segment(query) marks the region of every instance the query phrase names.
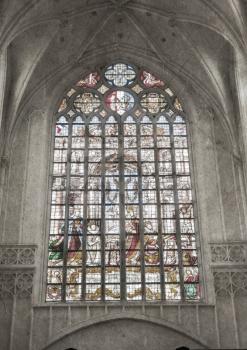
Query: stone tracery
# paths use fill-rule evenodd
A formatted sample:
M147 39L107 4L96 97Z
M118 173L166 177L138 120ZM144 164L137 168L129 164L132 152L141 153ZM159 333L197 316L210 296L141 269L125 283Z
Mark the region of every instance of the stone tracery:
M132 65L123 63L115 63L98 72L91 73L70 89L59 107L55 136L50 238L49 248L47 301L80 300L198 300L200 296L197 258L187 136L187 130L181 103L171 90L164 82L145 70L140 71Z

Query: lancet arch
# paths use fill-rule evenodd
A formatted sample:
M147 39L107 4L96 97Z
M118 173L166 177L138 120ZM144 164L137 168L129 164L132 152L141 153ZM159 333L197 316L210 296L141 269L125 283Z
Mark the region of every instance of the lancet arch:
M144 300L149 301L166 300L171 301L200 300L200 295L194 214L191 184L186 119L179 99L165 82L144 69L140 69L129 63L117 62L95 71L77 81L65 94L58 109L54 135L53 180L51 192L51 200L47 286L46 301L97 301Z

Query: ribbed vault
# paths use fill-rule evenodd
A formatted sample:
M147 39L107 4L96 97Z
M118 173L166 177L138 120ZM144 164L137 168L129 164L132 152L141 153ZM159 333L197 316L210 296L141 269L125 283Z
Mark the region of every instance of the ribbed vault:
M46 91L54 90L56 80L78 67L87 72L85 63L90 56L90 62L100 63L97 57L103 57L105 52L111 52L120 58L126 58L130 55L144 58L139 62L148 61L156 62L156 67L162 67L164 74L168 71L174 81L179 80L183 83L181 90L196 90L207 106L214 109L219 116L228 133L229 140L233 146L237 133L236 122L234 118L232 89L235 83L230 81L229 72L234 67L234 50L244 50L244 20L241 10L244 5L238 1L224 1L224 7L220 1L206 0L175 0L171 1L127 0L118 1L114 0L86 0L82 1L74 0L68 2L64 0L44 0L8 1L1 1L2 23L0 29L2 33L0 43L4 57L2 71L6 72L5 81L7 88L1 102L4 111L2 135L9 142L18 118L27 113L28 104L36 93L40 98L46 96Z

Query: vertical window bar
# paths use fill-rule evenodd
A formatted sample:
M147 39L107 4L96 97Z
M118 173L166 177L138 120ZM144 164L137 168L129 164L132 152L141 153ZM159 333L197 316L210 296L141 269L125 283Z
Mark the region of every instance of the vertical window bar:
M101 223L100 227L101 243L101 284L102 292L101 296L102 300L105 300L105 122L102 122L102 145L101 166Z
M172 169L174 188L175 211L176 227L176 238L178 250L179 270L180 285L181 293L181 300L183 301L185 300L184 281L183 265L182 256L181 238L181 234L179 218L179 201L178 197L177 180L176 170L175 153L174 141L173 128L173 122L172 120L169 124L170 129L171 151Z
M125 249L125 207L124 184L124 131L123 124L120 119L119 124L119 179L119 207L120 213L119 217L120 221L120 288L121 300L126 300L126 272Z
M89 121L87 120L85 123L85 138L84 169L84 199L83 218L83 229L82 250L82 300L85 300L86 290L86 265L87 253L86 246L87 236L86 238L87 232L87 205L88 183L88 154L89 134L88 125Z
M144 240L144 230L143 211L143 207L142 186L142 175L141 154L141 146L140 127L140 123L138 122L136 123L136 127L137 135L136 133L137 141L137 145L138 175L138 187L139 209L139 230L140 244L141 266L141 270L142 292L142 300L146 300L145 283L145 261Z
M71 154L72 132L72 121L70 118L68 121L68 140L67 159L67 163L66 180L66 184L65 205L65 227L64 236L63 257L63 268L62 297L62 301L66 301L66 297L67 277L67 266L68 244L68 239L69 217L69 203L70 181L70 176L71 168L70 170L71 160Z
M154 139L154 147L155 167L155 180L156 186L157 206L158 230L158 241L159 245L160 263L160 274L161 294L161 300L165 300L165 292L164 267L163 252L162 233L162 229L161 208L160 192L159 173L158 158L157 137L157 125L155 121L153 125Z

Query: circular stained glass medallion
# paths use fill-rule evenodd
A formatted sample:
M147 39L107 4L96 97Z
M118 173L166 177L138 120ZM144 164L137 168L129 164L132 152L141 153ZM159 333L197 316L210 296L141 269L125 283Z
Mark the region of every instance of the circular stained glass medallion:
M167 105L164 95L155 92L151 92L143 95L141 99L141 105L143 108L151 113L157 113L164 110Z
M134 98L132 94L128 92L120 90L116 90L109 93L106 97L105 102L108 108L109 108L113 111L119 113L117 114L122 115L126 112L129 111L133 108L135 103Z
M77 95L74 101L74 107L78 112L82 112L86 114L88 114L94 111L98 110L98 109L100 106L101 102L99 98L96 94L89 92L85 92L85 93Z
M108 66L105 72L105 77L108 83L112 86L122 87L130 85L134 80L136 76L136 74L134 70L130 65L122 63L119 63Z

